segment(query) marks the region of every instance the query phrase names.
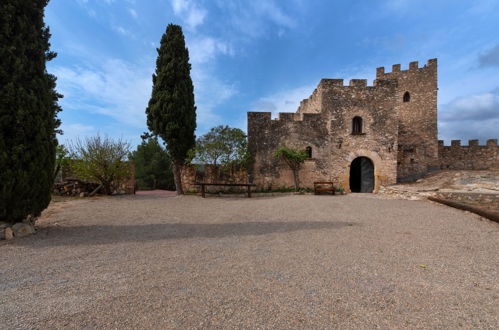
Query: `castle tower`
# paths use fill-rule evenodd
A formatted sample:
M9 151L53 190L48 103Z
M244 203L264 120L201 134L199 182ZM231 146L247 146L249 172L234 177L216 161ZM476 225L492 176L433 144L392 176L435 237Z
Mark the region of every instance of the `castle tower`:
M397 180L402 181L414 180L424 175L438 162L437 121L437 94L438 90L437 75L437 59L430 59L424 67L418 68L418 62L410 62L408 70L401 70L400 64L392 65L392 72L386 73L383 67L378 68L376 74L376 80L392 79L397 80L398 84L396 99L396 107L398 111L398 118L399 122L398 135Z

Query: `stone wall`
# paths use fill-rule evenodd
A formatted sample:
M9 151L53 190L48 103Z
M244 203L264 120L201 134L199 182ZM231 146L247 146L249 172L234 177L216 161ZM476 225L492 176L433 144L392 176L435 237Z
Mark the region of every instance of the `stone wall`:
M419 68L418 62L410 62L408 70L401 70L401 64L392 65L392 72L386 73L383 67L377 68L376 79L395 79L398 85L396 98L399 122L398 129L398 156L397 165L398 181L412 181L424 175L435 166L438 158L437 131L437 94L438 90L437 59L430 59L424 67ZM407 92L410 100L404 100L404 96Z
M499 168L499 147L497 144L497 139L489 139L486 145L479 145L478 140L469 140L467 146L461 144L460 140L451 140L451 146L445 146L443 141L438 141L438 147L439 154L438 165L440 169L463 170L481 170L495 168Z
M236 167L224 168L219 165L186 165L181 169L182 184L183 190L187 192L200 192L200 186L197 186L196 183L204 182L205 183L248 183L248 173L246 169L242 167ZM207 187L207 191L213 191L228 190L228 187L216 186L211 187Z
M56 183L61 183L69 181L73 179L78 179L85 182L92 183L100 183L98 180L86 178L81 177L75 173L73 164L81 160L77 160L71 159L61 168L58 180L57 179ZM134 162L129 161L125 163L127 163L129 167L129 173L128 177L118 184L118 193L131 194L135 194L136 188L136 176L135 178L136 171Z
M284 162L274 158L274 152L280 147L299 149L312 148L312 157L305 161L300 172L301 186L312 188L314 181L328 180L349 191L350 164L355 158L363 156L371 159L374 164L375 178L375 190L382 184L396 183L397 172L397 134L398 126L396 102L397 82L392 80L376 81L374 86L367 86L367 80L352 79L347 87L341 79L322 79L310 100L301 104L297 113L280 113L278 119L271 119L271 113L248 112L248 125L249 149L254 158L254 162L250 169L250 179L260 188L293 187L293 177L291 171ZM352 134L352 119L358 115L363 121L363 130L361 134Z
M348 191L350 166L355 157L367 157L374 163L375 181L375 191L382 184L416 180L431 171L442 168L457 169L486 169L497 165L497 143L489 139L488 146L479 146L473 141L469 147L454 145L450 147L439 146L437 138L437 96L438 90L437 59L431 59L420 68L418 62L410 62L407 70L401 70L401 64L392 65L392 72L386 72L383 67L377 68L374 86L368 86L365 79L352 79L346 87L342 79L322 79L310 97L302 101L296 113L280 113L277 119L272 119L270 113L248 112L248 139L250 151L255 161L249 170L250 180L260 187L289 187L293 185L292 171L281 161L274 158L274 151L280 147L299 149L312 148L313 156L305 162L300 172L300 179L302 187L312 187L314 181L324 180L333 181ZM353 134L353 117L362 117L362 134Z

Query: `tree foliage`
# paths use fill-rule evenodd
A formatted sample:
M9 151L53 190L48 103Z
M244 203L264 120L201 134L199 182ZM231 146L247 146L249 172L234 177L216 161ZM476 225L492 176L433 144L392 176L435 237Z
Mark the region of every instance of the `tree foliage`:
M135 168L136 181L139 189L143 190L156 189L162 189L171 190L175 188L171 166L171 159L167 150L159 144L157 137L145 136L144 137L141 144L137 146L137 149L131 154L130 159L134 162Z
M153 90L146 111L148 128L154 134L159 136L166 142L172 161L177 193L182 194L180 170L186 159L189 150L195 146L196 111L192 81L190 75L191 66L189 62L189 54L185 44L184 36L181 27L170 23L162 37L156 64L156 70L153 76Z
M249 160L249 153L247 145L247 135L240 129L221 125L211 129L209 132L200 137L196 141L196 145L191 152L191 156L195 162L198 162L204 164L211 164L215 165L220 164L226 166L235 165L246 166Z
M115 140L108 137L103 137L97 135L92 137L88 137L83 140L78 139L71 146L72 159L71 166L73 172L80 178L84 180L100 182L103 185L105 193L111 194L126 180L131 177L131 164L126 160L130 152L130 143L119 139Z
M63 169L69 166L70 164L69 152L65 146L61 144L56 147L56 157L54 173L54 182L58 178Z
M56 115L61 109L58 104L58 99L63 96L56 92L56 78L47 72L45 63L56 57L56 53L50 51L50 33L44 22L44 10L49 0L1 0L0 5L0 210L0 221L18 222L30 215L37 217L50 203L54 175L56 139L56 133L60 123Z
M282 147L277 149L274 154L276 158L284 160L291 170L292 170L294 179L295 189L299 190L299 171L302 163L308 158L308 154L306 150L300 150Z

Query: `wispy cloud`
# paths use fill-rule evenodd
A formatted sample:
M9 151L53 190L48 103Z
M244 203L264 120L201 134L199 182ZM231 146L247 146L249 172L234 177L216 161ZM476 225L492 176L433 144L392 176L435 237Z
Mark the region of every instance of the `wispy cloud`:
M76 139L94 135L97 133L97 129L93 126L89 125L79 124L80 123L69 124L65 122L62 122L61 128L63 131L63 136L58 136L58 140L63 144L67 145L73 143Z
M133 38L136 36L131 31L127 29L122 26L117 25L112 27L114 31L115 31L124 36L129 38Z
M72 67L55 66L52 71L58 78L58 90L66 97L61 100L62 107L67 111L83 111L89 113L98 113L109 117L118 122L138 128L145 127L145 109L151 93L151 78L152 68L139 66L117 59L110 59L103 62L101 66Z
M261 0L249 1L237 0L228 2L222 0L218 0L216 3L232 27L238 34L253 38L266 36L270 32L282 36L286 30L296 27L297 23L295 19L287 13L273 0Z
M197 36L192 38L188 43L189 53L191 62L195 66L198 64L204 64L215 59L218 55L234 55L234 52L231 46L226 42L215 38L203 36Z
M445 140L458 139L479 139L483 141L490 138L497 138L499 123L499 94L493 92L458 98L442 106L439 115L439 137Z
M128 11L133 18L136 19L138 18L138 15L135 9L131 8L129 8Z
M302 100L308 98L312 93L314 91L315 85L307 85L295 88L278 92L261 98L256 101L253 106L251 111L256 111L271 112L275 118L279 112L296 112L299 105Z
M213 63L219 56L230 56L234 54L229 44L214 38L202 36L197 36L188 41L188 45L192 67L191 74L195 88L198 122L198 127L202 130L206 130L217 124L219 124L223 121L221 117L216 114L216 107L221 105L238 92L234 84L223 80L217 76Z
M171 4L175 15L179 16L184 22L190 30L194 30L200 25L204 22L207 13L206 9L205 9L194 2L189 0L172 0Z
M479 56L479 64L481 67L485 67L498 66L499 68L499 43L492 48L488 50Z

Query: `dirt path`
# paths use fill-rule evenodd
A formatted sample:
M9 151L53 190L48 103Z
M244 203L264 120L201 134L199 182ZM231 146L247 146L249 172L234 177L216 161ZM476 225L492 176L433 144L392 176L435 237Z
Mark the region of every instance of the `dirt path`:
M37 235L0 245L0 328L264 328L493 328L499 324L499 296L498 275L499 225L464 212L428 202L387 199L373 195L352 194L345 196L291 196L271 198L217 198L146 196L114 197L61 203L42 220Z

